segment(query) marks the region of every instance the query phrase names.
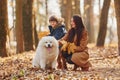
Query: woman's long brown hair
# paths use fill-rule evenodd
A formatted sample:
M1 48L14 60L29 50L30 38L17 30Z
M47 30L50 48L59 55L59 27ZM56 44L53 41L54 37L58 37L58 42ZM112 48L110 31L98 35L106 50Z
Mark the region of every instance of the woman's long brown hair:
M68 33L69 35L67 41L69 42L73 42L75 35L76 33L77 37L77 39L76 43L77 41L76 45L79 46L80 45L80 41L82 36L82 32L84 29L85 28L81 18L79 15L74 15L73 18L73 20L76 26L76 28L71 28Z

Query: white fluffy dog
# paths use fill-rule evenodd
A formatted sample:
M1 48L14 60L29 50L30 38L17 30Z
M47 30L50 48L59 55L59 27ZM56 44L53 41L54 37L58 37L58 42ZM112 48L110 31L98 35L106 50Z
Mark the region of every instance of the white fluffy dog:
M33 59L32 65L34 66L32 67L39 67L44 70L49 67L53 69L55 69L57 64L57 59L59 52L59 47L58 42L54 37L50 36L44 36L46 37L42 37L38 44L38 46L36 50L36 53Z

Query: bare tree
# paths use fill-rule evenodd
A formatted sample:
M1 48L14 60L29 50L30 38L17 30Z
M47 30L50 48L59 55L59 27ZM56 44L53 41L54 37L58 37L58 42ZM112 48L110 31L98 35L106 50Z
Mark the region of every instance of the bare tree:
M60 4L61 8L61 12L62 16L65 20L66 29L68 30L69 29L71 25L70 24L71 17L75 14L81 14L80 9L80 0L59 0L62 2Z
M0 0L0 56L3 57L7 57L6 43L7 39L8 23L8 18L7 5L7 0Z
M65 20L66 29L69 29L70 27L70 22L72 14L72 0L61 0L61 10L62 16ZM66 17L66 15L67 15L67 16Z
M80 5L80 0L72 0L72 12L73 16L75 14L80 14L81 16Z
M33 46L33 26L32 22L33 22L32 14L32 10L33 6L32 8L33 2L33 0L24 0L22 1L23 3L22 8L22 12L23 20L22 18L23 22L23 31L24 39L24 43L25 51L29 51L34 49Z
M101 12L100 21L99 26L100 24L99 29L99 31L97 39L97 42L96 46L104 46L105 38L106 37L107 25L108 13L111 0L104 0L103 7Z
M118 40L118 48L119 52L118 52L120 56L120 0L114 0L115 10L117 22L117 28Z
M89 41L90 43L95 42L95 36L94 32L95 32L94 26L93 22L94 24L94 20L92 19L94 19L93 10L93 4L94 0L84 0L84 20L86 27L88 30L89 37Z
M48 0L45 0L45 11L46 9L45 13L46 11L45 17L46 15L45 19L46 17L45 22L45 26L49 25L48 24L47 22L48 20Z
M24 50L23 35L23 31L22 20L22 0L16 0L16 28L15 26L16 31L16 35L17 47L17 53L22 53Z
M36 21L35 23L36 19L36 15L34 10L33 17L33 26L34 24L33 28L33 32L34 36L33 34L33 39L35 47L36 49L39 41L37 32L36 27Z

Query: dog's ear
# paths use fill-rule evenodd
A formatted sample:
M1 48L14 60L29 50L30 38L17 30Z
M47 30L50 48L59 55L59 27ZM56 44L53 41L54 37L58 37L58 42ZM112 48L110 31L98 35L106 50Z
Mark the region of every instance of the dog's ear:
M44 36L39 39L41 40L45 38L46 37Z

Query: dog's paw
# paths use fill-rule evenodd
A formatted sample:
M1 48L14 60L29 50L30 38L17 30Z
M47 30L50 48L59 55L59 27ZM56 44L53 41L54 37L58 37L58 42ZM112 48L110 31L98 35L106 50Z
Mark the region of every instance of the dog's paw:
M57 60L54 60L52 63L52 69L56 69L57 67Z
M44 70L46 70L44 69L46 68L41 66L41 69Z
M36 68L37 66L37 68L41 67L37 64L32 64L33 69L35 67Z
M52 70L56 70L56 66L52 66Z
M42 64L41 67L42 71L43 70L47 69L45 68L45 64Z
M39 69L43 72L47 70L46 69L41 68Z

